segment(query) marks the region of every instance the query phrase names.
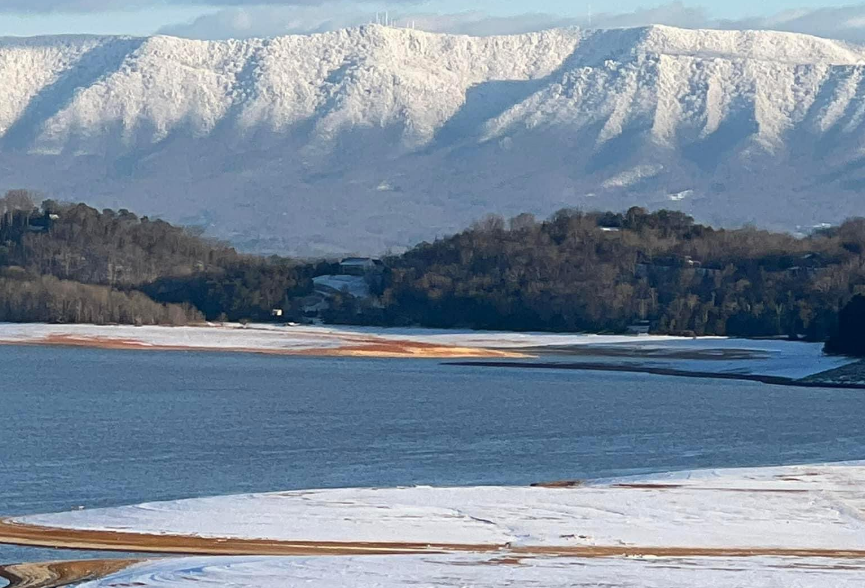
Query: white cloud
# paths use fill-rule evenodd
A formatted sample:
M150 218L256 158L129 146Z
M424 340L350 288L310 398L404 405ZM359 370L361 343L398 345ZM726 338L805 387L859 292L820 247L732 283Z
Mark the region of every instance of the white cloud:
M501 17L477 10L450 14L439 14L414 10L409 7L422 5L424 0L379 0L392 6L392 13L402 8L396 19L404 23L414 21L417 27L425 30L479 35L508 34L565 26L589 26L605 28L662 24L693 28L697 27L739 29L772 29L804 33L865 43L865 4L790 10L767 16L720 19L712 17L706 9L675 2L624 13L610 12L597 14L589 24L587 17L570 17L540 12ZM194 38L229 38L315 32L368 23L373 16L363 0L0 0L0 13L93 13L152 8L155 4L162 8L193 7L208 7L218 9L188 22L166 26L159 32Z
M181 7L198 6L221 7L253 7L272 6L292 7L319 6L327 4L332 0L0 0L0 13L49 13L53 12L62 13L98 12L148 8L157 5L161 7ZM416 3L420 0L385 0L392 4L409 4Z
M791 10L766 17L746 18L735 20L720 20L717 24L718 28L741 29L762 29L767 28L792 32L804 33L856 42L865 42L865 4L846 6Z
M264 37L292 34L320 32L361 25L370 22L370 14L354 10L337 9L333 5L322 7L300 7L289 9L276 7L232 8L201 16L190 22L166 26L158 32L163 34L199 39L214 39Z
M660 22L676 26L702 26L708 19L703 10L685 7L678 2L654 8L627 13L598 14L590 24L586 19L543 13L529 13L510 16L492 16L486 12L477 10L448 14L411 11L391 11L391 20L399 26L413 24L420 30L475 35L513 34L559 27L592 25L601 28L636 26ZM210 39L318 32L365 24L374 20L374 13L347 2L334 2L318 5L288 7L270 6L234 7L201 16L190 22L171 25L161 29L160 33L186 37Z
M476 35L513 34L551 28L572 26L608 28L663 24L688 28L771 29L804 33L858 42L865 42L865 4L787 11L768 16L730 20L713 18L704 8L687 6L679 1L655 7L622 13L611 12L596 14L589 23L588 17L572 17L543 13L530 13L512 16L493 16L483 11L468 11L450 14L443 14L406 10L391 13L392 19L404 26L413 22L417 28L428 31ZM283 2L273 1L267 6L232 7L199 17L193 21L164 27L161 33L194 38L214 39L319 32L369 23L375 15L355 3L323 0L293 0ZM218 0L223 4L242 4L241 0ZM411 4L409 0L399 4ZM292 3L293 7L283 6Z

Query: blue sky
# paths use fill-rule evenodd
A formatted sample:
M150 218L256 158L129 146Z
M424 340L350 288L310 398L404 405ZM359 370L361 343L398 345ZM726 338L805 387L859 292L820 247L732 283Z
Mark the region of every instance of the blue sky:
M361 24L387 9L393 18L416 22L418 27L429 30L477 34L509 33L555 26L633 26L655 23L694 27L699 26L730 28L773 28L845 38L856 41L865 40L865 3L842 6L820 1L763 0L759 3L747 0L651 3L640 0L625 0L613 4L596 0L381 0L374 2L346 0L209 0L137 0L0 0L0 35L30 36L43 34L80 33L144 35L161 33L198 38L242 37L318 31ZM592 21L587 20L591 4Z
M173 8L160 7L143 10L103 11L66 13L60 12L0 13L0 35L11 35L26 36L46 34L75 33L123 34L143 35L150 34L169 24L189 21L207 12L208 7L197 7ZM209 12L216 12L211 7Z

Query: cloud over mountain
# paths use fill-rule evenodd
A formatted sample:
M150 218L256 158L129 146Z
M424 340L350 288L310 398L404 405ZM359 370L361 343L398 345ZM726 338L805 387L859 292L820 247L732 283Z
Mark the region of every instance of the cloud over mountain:
M114 10L139 9L150 7L155 3L151 0L4 0L0 8L0 13L5 12L37 13L42 12L98 12ZM332 3L334 0L163 0L159 4L163 6L196 6L227 7L250 6L256 7L273 6L311 6ZM416 3L422 0L386 0L392 5Z
M734 30L767 29L801 33L858 42L865 41L865 4L834 7L804 8L764 16L723 19L714 17L705 8L674 2L628 12L599 12L590 17L585 15L577 17L538 12L496 17L482 10L471 10L455 13L433 13L416 8L411 0L393 2L392 17L404 24L414 23L417 28L431 32L482 35L516 34L560 27L609 28L643 26L658 24L687 28L714 28ZM189 38L216 39L260 37L282 34L320 32L365 24L374 19L374 14L362 4L324 0L300 0L296 2L249 2L250 6L228 0L230 8L203 15L190 22L168 25L160 32Z

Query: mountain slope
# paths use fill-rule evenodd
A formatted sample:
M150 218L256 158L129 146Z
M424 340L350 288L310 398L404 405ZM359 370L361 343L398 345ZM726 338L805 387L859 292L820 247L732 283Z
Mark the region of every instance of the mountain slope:
M105 206L126 206L175 221L207 225L210 232L250 248L308 253L350 251L374 252L453 231L487 212L547 214L560 207L623 208L634 204L679 208L715 224L755 223L776 228L807 226L865 212L863 142L865 48L819 38L778 32L683 30L662 26L602 31L557 30L507 37L473 38L371 26L317 35L243 41L207 42L160 37L146 39L69 37L0 40L0 187L24 186L40 189L56 197L86 199Z

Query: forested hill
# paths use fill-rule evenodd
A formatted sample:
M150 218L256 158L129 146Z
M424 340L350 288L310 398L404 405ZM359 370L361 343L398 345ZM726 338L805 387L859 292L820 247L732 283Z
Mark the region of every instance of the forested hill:
M660 333L749 336L787 336L823 340L837 327L839 311L857 294L865 292L865 219L854 219L803 238L756 229L718 230L699 224L683 213L633 208L622 214L564 210L541 222L526 213L509 220L491 216L463 232L385 259L386 270L371 281L372 297L357 300L347 293L331 295L321 317L330 322L495 329L620 332L638 324ZM336 272L333 262L310 263L285 258L242 255L224 243L208 240L195 232L125 211L99 211L82 204L60 204L49 200L37 207L26 192L11 192L0 200L0 321L128 322L146 324L214 320L270 320L272 309L283 309L283 320L303 320L313 277Z
M375 323L497 329L575 331L621 331L641 321L660 333L751 336L802 336L821 341L836 326L838 309L865 286L865 219L850 220L839 227L817 231L806 239L749 228L737 230L713 230L678 212L661 211L651 214L639 207L622 214L561 211L543 223L526 214L508 221L493 217L447 239L421 244L402 256L388 259L389 273L379 309L372 304L346 310L340 318L348 321L355 312Z
M271 309L285 305L288 297L309 291L315 266L297 263L286 259L241 255L227 245L201 237L197 232L136 215L126 210L101 212L83 204L62 204L49 200L36 207L29 192L11 191L0 202L0 321L94 322L98 323L179 324L211 318L262 320L270 316Z

